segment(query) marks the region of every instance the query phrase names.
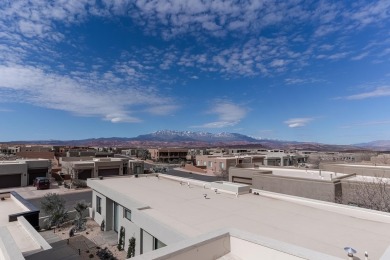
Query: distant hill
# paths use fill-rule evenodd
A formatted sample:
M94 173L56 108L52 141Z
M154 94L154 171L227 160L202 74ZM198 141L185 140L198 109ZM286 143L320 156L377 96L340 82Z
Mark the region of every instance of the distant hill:
M390 151L390 140L376 140L378 141L374 141L366 143L355 144L354 146L355 146L372 150L381 151Z
M8 144L38 144L80 146L133 147L217 147L253 147L269 149L300 150L325 151L347 151L376 150L390 150L390 141L377 141L369 143L353 145L333 145L310 142L303 142L265 139L258 139L237 133L226 133L228 132L217 133L165 130L161 130L153 133L141 135L131 138L123 137L95 138L79 140L51 140L29 141L18 141L8 142Z
M228 133L224 132L215 134L206 132L179 131L167 130L163 130L152 133L138 136L132 140L145 141L163 141L167 142L172 141L176 142L180 141L195 142L193 141L200 142L212 143L223 142L258 142L259 140L253 138L248 136L236 133Z

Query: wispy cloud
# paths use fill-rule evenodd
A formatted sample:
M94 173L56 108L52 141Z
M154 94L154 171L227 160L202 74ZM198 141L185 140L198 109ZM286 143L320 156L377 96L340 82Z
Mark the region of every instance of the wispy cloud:
M325 54L327 55L323 54L317 55L317 59L321 59L334 60L338 60L346 57L349 53L350 52L338 52L340 53L329 54Z
M325 80L313 78L287 78L284 80L287 85L307 84L315 83L319 82L323 82Z
M214 104L212 108L206 113L208 114L217 115L217 120L212 122L206 123L202 125L196 126L191 126L194 128L221 128L228 127L236 125L245 117L247 113L247 109L239 105L233 103L233 102L221 100L217 100Z
M350 12L350 14L346 14L346 15L350 16L353 21L355 21L357 27L363 27L372 24L380 23L381 21L389 19L390 17L389 8L390 10L390 2L388 1L373 1L372 3L366 4Z
M168 115L172 113L178 109L180 107L177 105L170 105L166 104L168 105L161 105L153 106L149 108L145 109L145 111L153 115Z
M140 118L135 115L135 107L146 106L150 106L148 111L152 113L156 110L161 111L157 114L163 114L172 112L176 107L170 106L171 99L158 93L154 88L140 88L132 86L128 86L123 77L118 77L111 73L105 74L101 77L85 74L78 73L77 76L61 75L44 71L43 69L29 66L0 66L0 67L0 92L3 96L12 95L13 99L19 102L31 104L42 107L66 111L83 116L97 116L103 119L114 123L123 122L141 122ZM117 83L113 86L113 82ZM12 93L8 92L12 89Z
M357 127L368 126L383 125L390 124L390 120L385 120L383 121L372 121L356 123L350 124L339 127L344 129Z
M360 60L368 56L369 54L369 52L364 52L360 54L351 58L351 60Z
M343 2L329 3L320 1L316 4L307 4L293 0L269 3L249 0L239 1L231 0L221 1L217 0L203 1L185 0L181 1L159 0L144 1L108 0L103 1L87 0L71 0L66 2L56 1L0 1L0 38L7 40L6 44L0 44L0 61L4 60L23 63L23 58L34 52L38 58L43 53L51 53L45 57L60 55L52 49L50 43L65 42L67 38L64 31L58 30L60 24L68 26L85 22L91 17L101 17L110 19L117 16L130 18L137 24L141 25L145 33L161 37L167 40L183 35L196 36L202 46L197 54L187 50L178 50L171 47L152 51L146 47L140 50L153 61L154 70L161 70L195 68L204 73L221 73L225 78L240 77L267 76L293 68L298 70L309 64L311 59L338 60L347 58L352 52L339 47L341 41L335 41L331 44L320 37L332 33L343 39L346 30L355 30L369 24L387 21L390 15L390 6L382 0L371 4L361 3L354 3L353 7ZM224 46L216 46L205 39L209 36L220 38L227 36L243 38L236 44L228 44ZM284 27L275 36L257 37L262 29L288 22L289 26ZM287 28L295 28L293 24L302 24L303 22L312 27L313 33L308 35L299 33L290 34ZM145 66L148 59L139 59L139 63ZM362 59L362 54L351 59Z
M4 108L0 108L0 112L13 112L13 110Z
M377 87L377 88L371 91L358 94L352 95L345 97L345 99L352 100L359 100L363 99L381 97L390 96L390 86L380 86L382 87Z
M307 125L310 122L314 120L314 118L292 118L285 121L283 122L288 125L288 127L292 128L303 127Z

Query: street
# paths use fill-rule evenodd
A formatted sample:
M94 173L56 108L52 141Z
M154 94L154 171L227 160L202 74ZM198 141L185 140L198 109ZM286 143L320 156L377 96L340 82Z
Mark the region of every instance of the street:
M92 192L89 188L85 191L81 191L74 193L61 194L61 197L65 199L66 203L66 209L70 211L74 209L75 204L79 201L84 201L88 203L92 203ZM168 170L165 174L179 177L192 179L209 182L217 181L219 177L213 176L202 175L198 174L175 170L167 166ZM26 199L39 209L40 207L40 202L42 198L34 198L30 199ZM145 163L145 169L149 169L155 165L149 163ZM45 215L41 211L41 216Z
M61 197L65 199L66 203L65 205L67 210L72 211L70 210L74 210L74 207L77 202L83 200L88 203L91 203L92 199L92 192L89 188L85 191L75 193L61 194ZM35 206L40 209L40 202L42 198L35 198L33 199L26 199L30 202ZM45 215L41 211L40 216L44 216Z

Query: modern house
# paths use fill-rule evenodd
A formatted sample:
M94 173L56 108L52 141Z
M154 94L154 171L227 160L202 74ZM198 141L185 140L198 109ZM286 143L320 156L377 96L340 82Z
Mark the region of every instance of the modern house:
M264 156L260 155L251 155L233 156L225 155L221 156L209 155L196 155L196 166L199 167L205 168L207 173L212 174L218 174L229 170L230 167L235 166L239 164L256 164L263 165Z
M240 165L229 169L229 181L249 185L254 189L284 194L318 200L338 203L358 205L366 200L371 199L372 204L376 200L387 200L386 196L390 196L390 178L379 178L372 176L365 176L361 173L368 174L364 171L349 171L345 170L340 172L332 171L308 169L299 169L275 167L267 167L263 166L246 168ZM372 194L367 193L367 199L362 192L357 191L363 188ZM343 169L349 169L346 165ZM383 196L375 193L383 193Z
M153 149L148 149L149 153L150 151L151 158L153 161L160 162L185 161L187 157L188 151L188 149L184 148L157 148Z
M31 185L36 177L48 177L51 168L51 164L50 160L44 159L34 159L18 160L20 159L12 161L0 161L0 188L21 187Z
M61 157L62 171L63 173L71 175L73 179L78 179L85 180L88 178L95 178L101 176L119 176L129 174L140 174L144 172L144 162L139 160L130 160L127 158L103 158L81 157Z
M125 233L124 238L126 251L130 239L134 237L136 242L135 253L138 259L226 259L274 259L346 259L346 254L342 248L350 246L358 250L356 256L364 260L364 251L368 251L371 259L386 259L390 238L390 214L348 206L267 192L256 192L238 193L239 189L247 187L247 185L224 182L210 183L160 174L152 175L96 179L87 179L87 185L93 189L91 214L94 220L100 224L104 221L105 232L118 232L123 226ZM251 253L258 258L250 258Z
M238 166L230 168L229 173L229 181L236 183L241 183L251 185L252 188L267 191L302 197L307 198L320 200L324 201L335 202L336 198L341 195L341 179L349 176L345 174L324 171L303 169L298 169L275 167L269 167L263 166L246 168Z

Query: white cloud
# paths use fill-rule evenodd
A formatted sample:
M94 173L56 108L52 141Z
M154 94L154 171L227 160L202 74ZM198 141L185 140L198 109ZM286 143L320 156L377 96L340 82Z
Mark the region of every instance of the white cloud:
M292 118L285 121L283 122L288 125L288 127L292 128L303 127L307 125L310 122L314 120L314 118Z
M3 96L10 95L16 102L32 104L37 106L65 111L82 116L97 116L114 123L121 122L140 122L140 118L134 115L134 107L145 106L159 107L161 115L165 112L171 112L177 108L168 105L173 101L169 98L161 95L155 90L151 88L142 88L129 86L124 83L126 78L117 77L111 73L109 77L96 77L85 73L77 76L60 75L44 71L43 69L29 66L6 66L2 65L0 68L0 93L2 92ZM114 81L117 85L113 86Z
M41 74L42 78L49 76L62 79L58 82L76 81L73 91L93 91L93 86L81 79L86 76L102 85L103 80L119 86L130 80L131 90L125 90L132 94L139 95L143 92L133 86L157 85L157 79L159 83L174 82L176 78L170 78L166 71L180 69L188 78L196 79L197 75L216 73L225 78L267 76L285 71L289 69L299 70L309 65L312 59L338 60L347 58L352 52L344 46L338 38L346 38L347 30L355 30L365 25L388 21L390 5L382 1L370 4L354 3L353 8L342 2L333 4L322 2L309 5L298 1L278 1L274 2L246 0L242 1L228 0L224 1L214 0L207 1L193 0L172 1L168 0L138 0L134 1L118 0L105 0L98 3L94 0L80 0L56 1L34 0L36 1L0 1L0 37L6 40L0 44L0 64L27 64L29 55L36 57L34 63L43 68L39 60L42 57L51 61L62 60L61 52L54 48L56 42L68 40L64 31L57 31L60 27L81 23L94 16L110 19L119 16L129 16L149 34L170 39L176 36L200 36L197 48L177 49L173 45L163 49L152 47L143 47L123 55L109 70L103 71L107 61L92 65L93 71L85 75L86 67L82 62L72 61L77 67L77 71L69 72L69 77L60 76L65 70L55 73L45 73L54 67L43 69ZM110 111L96 113L109 121L138 121L129 108L133 102L125 101L118 114ZM170 114L174 109L163 102L148 110L140 109L155 114ZM239 41L226 41L221 45L211 44L206 38L211 35L217 37L226 36L240 38ZM312 34L297 32L292 34L288 29L304 23L311 27ZM288 84L314 83L314 79L289 78L284 81ZM263 29L269 27L282 29L267 37L260 36ZM377 48L377 53L388 54L387 43ZM331 45L323 36L333 32L335 37ZM222 120L214 122L213 128L230 121ZM38 103L31 97L21 102ZM363 53L351 59L356 60L365 57ZM35 68L26 66L20 66L33 71ZM347 99L360 99L354 95ZM31 92L26 87L21 92ZM354 10L350 13L343 12L348 9ZM370 48L370 56L375 54ZM123 89L119 88L117 92L122 93ZM290 26L279 26L283 23ZM60 68L64 64L56 64ZM378 90L377 95L384 92ZM153 91L151 95L158 96Z
M389 19L390 17L390 2L385 0L383 1L373 1L372 3L366 4L365 4L356 10L347 14L350 18L356 22L356 26L361 27L367 26L367 25L381 22Z
M217 121L206 123L202 125L198 126L192 126L195 128L221 128L228 127L236 125L245 117L247 113L247 109L239 105L233 103L229 101L218 100L214 104L210 111L206 112L217 116Z
M177 110L180 107L177 105L160 105L156 106L150 105L152 106L148 108L144 111L146 111L151 114L156 115L168 115Z
M346 99L351 100L358 100L370 98L381 97L390 96L390 86L381 86L383 87L378 87L375 89L369 92L366 92L358 94L352 95L345 97Z
M162 49L150 54L158 64L154 64L156 69L168 70L178 66L198 69L202 72L220 73L224 78L240 77L267 76L273 73L279 73L292 68L298 70L308 65L313 58L333 60L346 59L351 51L340 48L341 43L337 39L330 45L328 41L315 38L332 32L344 38L345 31L350 27L355 31L357 21L368 21L378 23L387 19L389 15L389 4L379 2L370 4L356 3L352 7L345 3L329 3L320 1L316 4L306 4L295 0L270 2L246 0L242 1L228 0L224 1L214 0L207 1L193 0L172 1L168 0L106 0L102 1L86 0L52 1L38 0L34 1L11 1L7 3L0 2L0 36L12 41L4 45L5 51L0 47L0 60L15 61L37 51L41 53L52 52L50 41L64 41L68 38L56 29L63 25L70 25L83 22L94 16L109 18L120 16L129 17L144 29L146 33L171 39L176 36L187 35L198 36L199 42L210 36L223 37L227 35L242 38L238 43L225 46L209 48L206 40L198 53L194 54L187 50ZM289 34L288 28L295 28L294 24L299 25L303 22L314 28L312 35ZM258 37L262 29L280 24L285 23L290 26L281 26L275 36ZM133 67L128 70L129 74L138 71ZM34 43L27 41L24 37L34 38ZM148 53L149 48L141 48L141 52ZM355 11L346 15L344 11L350 9ZM139 59L139 63L144 65L146 61ZM60 55L54 53L46 57ZM361 59L360 55L351 59ZM329 51L338 49L339 53ZM376 17L377 21L369 20ZM325 55L322 51L328 51Z
M348 52L339 52L341 53L328 54L324 55L324 54L317 55L317 57L315 58L320 59L337 60L344 58L350 53Z
M341 126L341 128L346 129L346 128L350 128L366 126L372 126L381 125L390 124L390 120L386 120L384 121L370 121L358 123L356 123L348 125Z
M286 63L286 61L282 59L276 59L272 61L270 65L272 67L280 67L285 65Z
M369 52L364 52L356 56L351 58L351 60L360 60L366 57L367 55L368 57Z

